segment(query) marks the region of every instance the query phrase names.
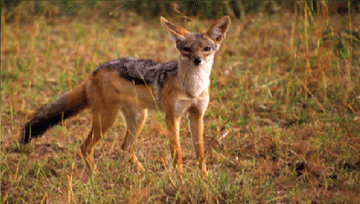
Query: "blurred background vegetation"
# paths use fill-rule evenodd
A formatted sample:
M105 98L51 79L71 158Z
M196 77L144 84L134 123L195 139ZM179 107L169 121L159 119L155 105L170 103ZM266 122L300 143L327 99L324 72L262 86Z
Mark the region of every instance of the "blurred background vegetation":
M360 203L360 23L360 1L199 1L49 1L1 0L1 98L0 139L1 203L94 203ZM198 176L188 128L181 129L185 171L184 181L179 188L171 185L171 175L166 168L171 162L166 136L166 127L161 113L150 114L146 125L135 145L139 159L148 171L144 174L134 174L132 166L121 149L121 134L125 127L120 118L94 152L101 173L93 178L86 178L85 164L78 153L80 143L85 138L91 123L90 111L86 111L54 128L27 148L18 148L16 145L22 126L41 105L51 101L83 80L99 65L109 60L128 56L159 61L173 60L178 54L158 20L160 15L185 28L195 32L205 30L210 22L225 14L231 16L231 27L216 57L211 77L211 101L205 116L204 140L210 177L205 182Z
M103 9L102 15L119 15L119 8L124 7L126 10L131 11L148 16L171 15L185 15L191 17L198 17L212 19L225 15L229 15L233 17L239 18L243 17L246 13L257 12L259 11L269 13L273 13L283 8L293 8L297 1L283 1L279 0L273 1L254 0L250 1L245 1L237 0L229 1L207 0L209 1L197 0L169 1L153 0L155 1L112 1L112 4L106 4L114 9L109 13L107 8L101 7L101 2L93 1L94 0L86 1L63 0L57 1L42 1L37 0L33 1L34 7L29 9L35 14L40 14L47 13L50 15L69 15L73 16L84 10L81 8L98 9ZM327 1L329 12L348 13L350 3L350 12L360 12L360 1L356 0L339 0L337 1ZM14 10L23 0L1 0L7 14L6 20L12 20ZM315 0L316 1L306 0L307 4L311 11L315 12L319 10L320 6L325 1Z

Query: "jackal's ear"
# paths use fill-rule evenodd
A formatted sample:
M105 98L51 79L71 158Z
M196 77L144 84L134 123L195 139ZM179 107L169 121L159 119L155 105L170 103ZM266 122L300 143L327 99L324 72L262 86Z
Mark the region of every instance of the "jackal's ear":
M184 39L184 35L188 33L190 33L185 29L180 27L170 22L166 19L164 17L160 17L160 21L163 27L168 30L171 38L177 40Z
M230 25L230 18L227 16L225 16L221 18L214 23L212 25L207 31L206 34L212 38L216 43L220 43L225 37Z

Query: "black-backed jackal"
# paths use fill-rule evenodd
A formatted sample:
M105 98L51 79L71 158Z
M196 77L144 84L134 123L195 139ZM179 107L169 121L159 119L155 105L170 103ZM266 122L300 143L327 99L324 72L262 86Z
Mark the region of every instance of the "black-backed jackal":
M32 138L41 136L47 129L68 118L77 114L86 108L90 108L92 112L92 126L89 134L81 146L81 150L89 170L97 170L93 157L93 148L101 139L106 132L113 124L120 110L126 123L126 131L121 148L130 152L134 161L142 168L132 150L132 144L134 140L141 131L147 116L147 109L159 109L165 112L167 127L167 135L173 160L174 168L178 171L182 172L182 154L179 139L179 126L181 116L187 111L195 156L202 174L207 175L206 166L204 160L203 131L203 117L209 103L209 93L210 75L215 53L218 49L228 30L230 22L229 17L225 16L218 20L204 33L191 33L161 17L160 21L164 28L168 30L170 35L175 41L176 47L179 52L178 60L166 63L162 63L139 59L125 58L109 61L99 67L84 81L75 87L73 91L64 93L56 99L40 108L30 121L26 123L21 135L21 143L28 143Z

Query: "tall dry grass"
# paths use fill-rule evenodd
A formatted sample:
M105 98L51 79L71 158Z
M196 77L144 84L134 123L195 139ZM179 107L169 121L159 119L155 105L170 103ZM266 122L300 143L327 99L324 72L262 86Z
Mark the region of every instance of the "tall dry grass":
M233 19L229 33L217 56L211 77L211 101L205 117L205 133L206 159L209 172L209 178L201 178L196 167L186 122L182 121L181 136L185 169L182 183L173 175L162 113L153 112L146 124L145 128L135 144L136 153L146 170L145 174L134 172L134 168L126 159L120 147L124 125L120 117L115 125L96 148L94 154L101 173L93 177L88 174L79 152L79 146L91 127L89 113L85 112L46 132L43 136L26 147L20 147L17 143L21 127L37 108L67 91L84 79L99 65L110 59L127 56L165 61L175 59L177 54L173 44L156 19L147 19L119 8L111 18L103 14L114 10L106 2L98 3L94 10L81 11L78 16L61 16L58 8L50 3L42 13L32 13L32 2L24 2L14 11L12 21L7 21L6 12L1 15L1 203L8 203L266 203L359 203L360 136L359 13L336 14L329 10L326 2L321 2L321 8L314 12L303 2L295 3L293 9L285 9L273 14L257 13L246 14L242 20ZM172 17L171 20L193 31L205 30L211 22L194 19L186 23L181 17Z

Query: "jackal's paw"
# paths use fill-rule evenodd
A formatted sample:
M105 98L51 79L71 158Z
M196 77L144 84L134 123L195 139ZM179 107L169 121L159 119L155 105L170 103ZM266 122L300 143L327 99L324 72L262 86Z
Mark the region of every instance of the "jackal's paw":
M136 167L134 167L136 172L145 172L145 169L144 168L135 155L134 154L130 160L130 162Z
M207 177L208 177L208 172L206 170L202 170L201 173L202 176Z

